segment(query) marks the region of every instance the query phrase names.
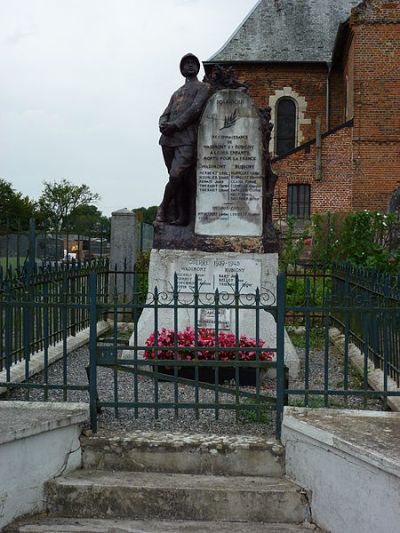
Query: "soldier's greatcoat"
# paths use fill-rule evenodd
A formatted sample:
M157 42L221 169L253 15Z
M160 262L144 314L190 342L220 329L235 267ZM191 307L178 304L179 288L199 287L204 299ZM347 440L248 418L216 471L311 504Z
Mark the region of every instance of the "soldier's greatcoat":
M172 136L161 135L159 143L163 146L175 147L187 145L191 146L196 144L197 138L197 131L198 123L201 113L210 93L210 87L208 84L201 82L196 79L187 79L185 84L173 94L167 107L161 116L159 122L160 127L167 122L172 122L176 124L179 129Z

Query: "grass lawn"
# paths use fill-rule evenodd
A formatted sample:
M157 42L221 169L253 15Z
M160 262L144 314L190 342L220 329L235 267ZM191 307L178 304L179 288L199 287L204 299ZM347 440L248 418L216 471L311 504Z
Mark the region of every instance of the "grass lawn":
M0 267L4 268L4 269L11 266L13 269L17 267L18 266L18 262L16 257L9 257L8 260L8 262L6 257L0 257ZM24 259L20 259L20 266L23 266L24 262Z

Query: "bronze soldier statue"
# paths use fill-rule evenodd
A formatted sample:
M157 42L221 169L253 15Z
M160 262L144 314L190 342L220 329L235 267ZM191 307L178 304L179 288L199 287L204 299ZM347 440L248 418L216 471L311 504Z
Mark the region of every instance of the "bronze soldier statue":
M189 180L192 167L196 157L197 129L200 116L210 93L210 86L197 80L197 75L200 69L200 63L197 57L192 54L187 54L180 61L180 71L186 79L186 83L173 94L167 107L161 116L159 122L161 137L159 142L162 148L164 160L169 173L169 180L165 188L164 196L156 218L156 223L163 223L167 222L175 225L182 226L188 224L187 207L188 202L185 198L185 189L190 185L184 181ZM173 202L175 209L174 216L170 219L169 210Z

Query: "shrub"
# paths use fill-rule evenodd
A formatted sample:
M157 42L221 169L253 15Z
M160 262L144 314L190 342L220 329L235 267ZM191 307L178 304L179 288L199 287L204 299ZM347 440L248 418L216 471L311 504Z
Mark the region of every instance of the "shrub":
M346 213L330 213L313 215L311 225L306 227L300 235L296 235L294 219L288 219L288 230L284 247L280 255L281 270L288 270L289 266L298 262L304 249L307 235L312 237L312 243L311 256L313 264L323 269L331 269L333 262L348 262L355 266L372 267L382 272L393 273L398 273L400 266L400 248L398 244L399 222L393 214L365 210Z

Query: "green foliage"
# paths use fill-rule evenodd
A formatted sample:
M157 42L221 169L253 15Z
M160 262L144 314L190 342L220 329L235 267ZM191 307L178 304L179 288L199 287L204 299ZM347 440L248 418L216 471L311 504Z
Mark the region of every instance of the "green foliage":
M289 275L286 282L286 304L289 306L301 306L305 304L306 298L306 279L305 277L297 277ZM308 299L310 303L317 306L323 304L324 296L328 287L326 281L324 287L323 278L314 278L311 276L306 277L310 282Z
M8 224L10 228L16 229L18 222L22 228L27 228L29 224L29 219L35 216L37 211L35 202L31 201L28 196L24 196L20 193L15 191L11 183L5 180L0 178L0 227L5 228Z
M324 346L325 340L325 335L324 328L320 327L312 327L309 332L310 346L311 349L320 349ZM301 348L305 348L306 343L306 339L305 330L303 331L299 328L292 327L288 327L288 333L295 347Z
M304 240L309 234L309 229L307 225L303 230L300 236L296 235L296 219L292 217L288 217L288 228L283 249L281 250L280 257L280 266L282 270L287 270L288 267L298 262L300 258L301 253L304 247Z
M263 402L260 397L260 400L251 399L247 399L242 402L243 405L247 405L250 407L247 409L241 409L239 412L238 419L239 423L244 424L261 423L269 425L273 424L273 404L271 403Z
M50 229L57 230L65 229L68 220L74 210L80 206L84 205L88 206L94 203L100 199L99 195L92 192L87 185L75 185L63 178L60 182L48 182L44 181L44 187L41 195L39 199L39 206L42 213L46 218Z
M327 405L325 402L325 398L322 396L308 395L308 407L313 408L322 408L327 407L331 408L342 409L346 406L344 400L340 399L336 399L328 398ZM291 396L289 400L289 405L295 407L305 407L305 398L302 396Z
M136 213L140 213L141 215L141 221L147 224L148 224L152 225L155 219L157 214L158 206L152 206L145 208L146 207L141 207L135 210Z
M135 270L138 272L145 272L147 273L149 269L150 255L150 251L145 251L147 252L141 252L137 259L135 266Z
M357 266L363 266L376 268L382 272L397 272L400 266L400 250L392 251L389 246L391 230L394 219L393 215L388 215L378 212L363 211L350 213L344 218L340 231L339 239L340 241L339 260L347 261Z
M76 206L67 218L65 224L69 230L82 235L102 232L107 237L110 233L110 219L102 215L101 211L94 205L89 205L84 204Z
M382 272L397 273L400 268L400 249L392 249L391 243L396 221L394 215L364 210L359 212L317 214L313 216L311 226L305 228L301 236L296 238L294 219L289 219L285 245L280 257L281 268L286 271L289 266L295 264L300 258L304 248L304 241L307 236L312 235L311 259L313 263L328 271L334 262L348 262L356 266L372 267Z
M135 270L137 274L137 283L138 303L145 303L148 291L148 276L150 256L150 252L148 251L146 252L142 252L138 257L135 266Z
M323 268L329 268L337 258L337 254L340 247L338 237L338 229L340 225L340 220L337 213L327 213L326 215L316 214L312 217L312 232L313 238L311 256L313 263L323 266Z
M92 202L96 202L100 197L96 194L91 192L87 185L76 186L65 179L58 183L44 182L44 188L38 203L16 191L10 182L0 178L0 228L14 230L21 229L26 230L29 225L29 220L35 217L37 229L45 228L55 230L66 230L81 234L92 234L101 230L105 238L109 237L110 229L110 220L102 214Z

